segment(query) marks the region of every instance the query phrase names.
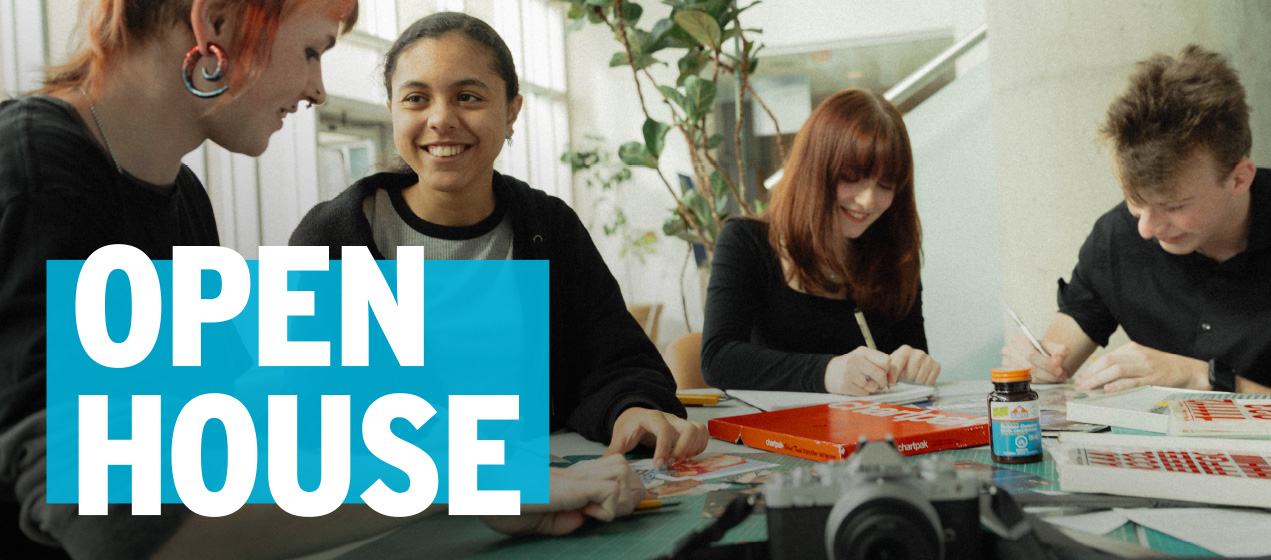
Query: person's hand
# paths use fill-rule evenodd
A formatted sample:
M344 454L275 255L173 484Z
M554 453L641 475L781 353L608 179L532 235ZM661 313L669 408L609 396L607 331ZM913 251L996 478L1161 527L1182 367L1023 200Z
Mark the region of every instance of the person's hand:
M858 347L847 354L834 357L826 367L825 384L827 392L851 396L864 396L876 392L882 388L882 384L888 382L888 373L890 357L885 353L862 346Z
M1001 365L1004 368L1030 368L1033 381L1039 383L1062 383L1068 378L1068 373L1064 371L1063 364L1070 350L1065 345L1052 342L1041 341L1042 346L1051 354L1049 358L1039 353L1029 340L1023 334L1013 336L1001 351L1003 357Z
M631 407L622 412L615 422L610 444L605 455L621 455L632 450L640 443L655 449L653 460L654 466L660 468L694 456L704 451L709 439L707 428L702 422L690 421L668 413L639 407Z
M550 535L564 535L582 526L588 518L609 521L630 514L645 495L646 491L639 478L622 456L607 456L590 463L569 469L551 468L550 504L524 504L520 516L483 516L482 520L494 530L511 535L537 534Z
M1200 390L1209 389L1208 376L1208 362L1156 350L1136 343L1130 342L1104 355L1088 366L1074 378L1074 383L1083 390L1093 390L1101 387L1108 393L1145 385L1155 385Z
M903 345L890 355L887 374L888 386L894 385L899 379L926 385L933 385L940 373L942 367L932 357L922 350L913 348L908 345Z

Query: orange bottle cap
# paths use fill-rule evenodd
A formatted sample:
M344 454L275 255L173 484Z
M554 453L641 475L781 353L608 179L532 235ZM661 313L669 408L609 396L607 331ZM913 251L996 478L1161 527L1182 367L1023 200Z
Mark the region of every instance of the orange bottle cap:
M991 378L992 382L1012 382L1031 381L1030 369L1025 368L1021 369L996 368L991 370Z

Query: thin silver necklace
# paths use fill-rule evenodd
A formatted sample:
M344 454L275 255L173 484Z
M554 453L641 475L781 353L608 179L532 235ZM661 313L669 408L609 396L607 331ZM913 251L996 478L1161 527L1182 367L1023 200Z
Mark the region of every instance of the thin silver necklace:
M77 86L78 91L81 93L89 104L90 111L94 118L98 130L102 137L109 156L117 170L120 174L124 174L121 167L113 153L112 147L101 123L100 118L93 102L82 86Z

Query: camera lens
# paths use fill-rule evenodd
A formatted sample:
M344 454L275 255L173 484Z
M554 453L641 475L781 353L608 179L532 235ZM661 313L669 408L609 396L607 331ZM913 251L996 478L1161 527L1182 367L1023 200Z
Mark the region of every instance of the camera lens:
M940 555L939 536L925 514L910 503L894 499L877 499L859 505L840 525L835 537L832 554L834 558L843 559L896 560L938 559Z

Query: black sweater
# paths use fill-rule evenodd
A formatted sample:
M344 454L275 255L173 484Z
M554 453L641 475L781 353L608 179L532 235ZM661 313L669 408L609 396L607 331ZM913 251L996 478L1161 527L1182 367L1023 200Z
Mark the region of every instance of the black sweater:
M866 344L854 316L855 302L811 295L794 290L787 284L777 255L768 241L768 224L740 217L726 223L716 243L706 303L702 353L703 376L708 383L718 388L825 392L824 375L830 359ZM866 320L879 351L890 353L905 344L917 349L927 351L921 304L921 289L913 308L899 323L866 313Z
M627 408L639 406L687 416L675 395L675 382L657 350L627 310L618 286L577 216L563 201L496 172L493 181L495 195L513 219L513 258L517 260L549 260L550 287L550 326L551 429L569 428L594 441L608 443L618 415ZM380 173L358 181L335 199L319 204L307 214L290 238L290 245L329 246L331 259L339 259L341 245L365 245L377 259L385 258L375 245L361 203L380 189L403 189L418 181L415 173Z
M152 260L171 260L173 246L218 246L219 240L209 197L193 172L183 165L173 185L154 185L117 172L113 163L88 132L85 123L70 105L53 97L33 96L0 103L0 228L0 432L9 431L46 407L46 259L86 260L98 247L123 243L140 249ZM165 504L162 516L132 516L125 506L113 505L109 516L52 516L51 510L59 506L15 503L15 489L43 486L43 466L28 464L44 458L44 423L34 429L0 439L11 444L0 448L0 556L18 558L50 558L64 556L64 551L36 545L18 530L18 516L47 515L50 526L40 527L75 557L118 558L147 558L177 528L189 510Z

